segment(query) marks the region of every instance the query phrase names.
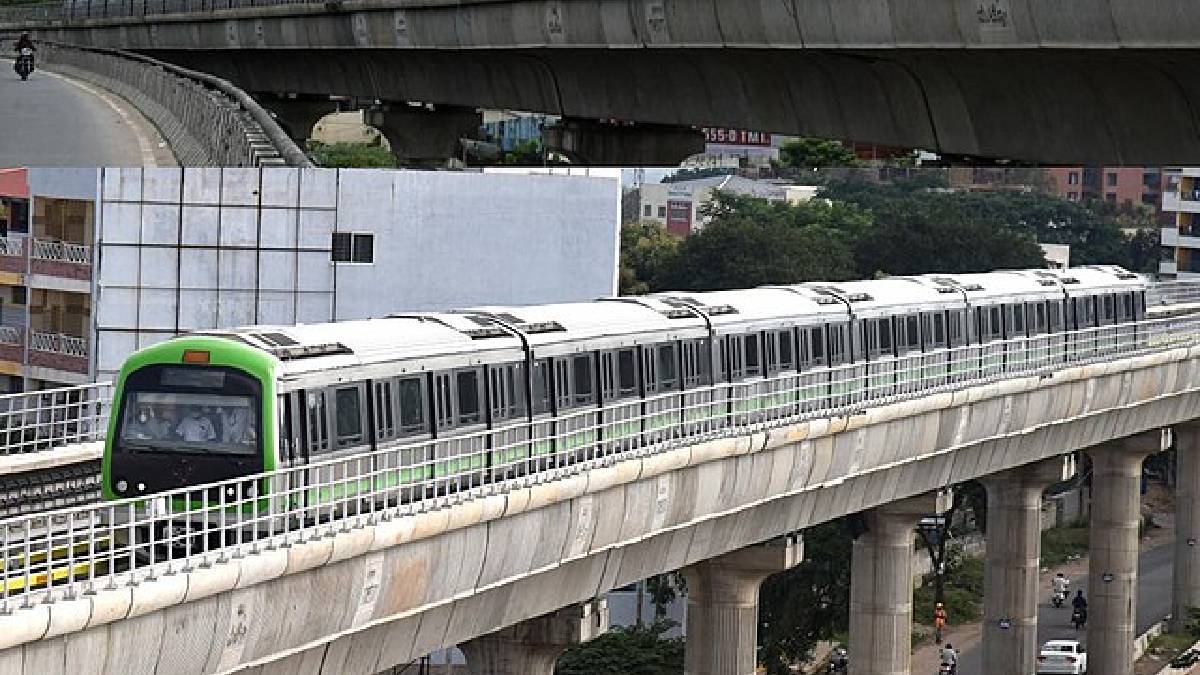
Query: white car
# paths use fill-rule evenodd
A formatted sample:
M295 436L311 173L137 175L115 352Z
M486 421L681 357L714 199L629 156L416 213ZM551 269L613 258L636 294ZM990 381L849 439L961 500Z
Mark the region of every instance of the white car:
M1036 671L1038 675L1057 675L1061 674L1080 675L1087 672L1087 654L1078 640L1049 640L1042 646L1037 661L1037 667Z

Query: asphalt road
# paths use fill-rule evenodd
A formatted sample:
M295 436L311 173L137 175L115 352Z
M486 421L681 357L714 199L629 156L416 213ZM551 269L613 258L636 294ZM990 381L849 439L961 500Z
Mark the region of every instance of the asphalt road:
M140 166L173 162L155 129L126 102L89 84L80 84L41 70L35 71L28 81L21 81L14 71L11 60L3 59L0 63L0 133L0 167L27 166L93 167L98 166Z
M1173 544L1166 544L1144 552L1140 555L1137 601L1138 605L1136 626L1139 634L1144 632L1170 612L1173 558ZM1067 604L1061 609L1054 608L1049 602L1050 590L1048 586L1043 594L1043 600L1039 605L1039 626L1038 635L1039 645L1050 639L1079 639L1086 644L1086 629L1076 632L1070 625L1071 608ZM981 666L981 644L972 649L962 652L958 671L960 675L986 675ZM1086 577L1071 577L1072 597L1076 589L1084 588L1085 596L1089 596Z

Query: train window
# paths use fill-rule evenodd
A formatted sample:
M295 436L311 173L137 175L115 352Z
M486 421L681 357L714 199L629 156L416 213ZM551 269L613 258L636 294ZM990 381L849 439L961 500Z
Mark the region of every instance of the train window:
M589 353L577 355L572 358L571 382L572 386L572 405L579 406L596 404L595 391L595 374L593 366L593 355Z
M828 346L829 364L833 366L847 363L848 351L847 346L848 326L844 324L829 326L828 341Z
M278 437L279 459L290 462L296 459L296 446L292 422L292 405L293 395L286 394L278 396L278 418L279 422Z
M437 426L438 430L453 428L455 421L453 402L453 388L450 373L439 373L434 376L435 409Z
M778 331L777 336L777 348L779 368L786 371L796 371L796 366L795 352L793 341L794 337L791 329Z
M338 388L335 393L335 426L337 447L342 448L362 444L364 439L363 434L363 411L361 405L361 399L360 386Z
M728 381L740 381L744 375L743 357L744 335L728 335L722 343L721 358L721 376Z
M1134 293L1134 316L1135 320L1144 320L1146 313L1145 291L1139 291Z
M396 435L396 429L392 395L393 382L388 380L374 382L374 400L375 412L374 417L375 427L375 436L377 440L393 439Z
M398 401L400 413L400 423L401 435L410 435L428 432L425 410L425 380L421 377L406 377L398 380Z
M683 366L683 380L685 388L694 388L712 384L711 377L711 357L708 340L690 340L682 342Z
M966 328L967 323L966 319L967 315L967 310L953 310L949 312L948 329L948 346L953 347L962 346L968 343L968 334Z
M535 415L550 412L550 379L551 367L549 359L537 359L532 362L531 377L532 411Z
M634 348L630 348L617 351L617 393L622 397L638 396L638 373L637 362Z
M869 358L875 358L893 354L892 343L892 330L890 317L881 319L863 321L864 344Z
M760 348L760 336L757 332L744 335L743 339L745 358L744 376L749 377L760 376L763 374L761 353Z
M324 391L309 391L307 395L308 441L310 455L330 451L327 416L327 411Z
M809 337L811 363L818 365L825 365L826 361L825 338L825 326L818 326L809 330Z
M514 363L497 366L489 367L490 383L489 397L493 422L523 417L525 413L524 368L524 363Z
M1010 335L1015 337L1018 336L1025 336L1026 332L1025 315L1025 305L1021 304L1010 305Z
M479 372L473 368L466 370L460 370L455 373L455 385L457 397L457 423L462 426L482 423L481 407L481 394L479 384Z
M946 346L946 319L944 313L934 313L931 318L931 333L932 341L931 346L937 348Z
M1128 322L1133 316L1133 293L1121 293L1117 298L1117 322L1120 323Z
M906 339L906 345L912 350L916 350L920 348L920 336L918 318L917 316L909 316L904 318L904 332Z
M1115 297L1111 294L1106 294L1100 298L1099 309L1099 317L1101 325L1112 325L1116 320Z
M655 363L657 379L657 391L673 391L679 388L678 369L675 344L658 345L655 349L657 357Z
M1048 302L1047 312L1048 310L1048 331L1052 333L1061 332L1065 330L1064 303L1057 301Z
M1046 305L1043 301L1028 305L1029 314L1028 318L1032 334L1043 334L1047 332L1047 318Z
M570 377L571 369L571 362L562 358L552 360L554 379L554 389L553 393L557 406L557 410L561 411L572 407L574 403L572 396Z

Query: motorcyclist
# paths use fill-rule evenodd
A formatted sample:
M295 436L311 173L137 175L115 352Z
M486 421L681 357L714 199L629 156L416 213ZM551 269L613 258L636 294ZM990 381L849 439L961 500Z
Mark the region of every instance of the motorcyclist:
M957 669L957 661L958 655L950 643L946 643L940 653L940 658L942 666L949 666L951 675L956 675Z
M28 32L25 32L20 35L15 44L15 51L19 53L24 49L29 49L36 52L36 48Z
M1087 621L1087 603L1082 590L1078 590L1076 596L1072 601L1073 613L1072 620L1075 625L1076 629L1080 628Z
M1052 589L1054 598L1058 600L1059 604L1067 598L1070 581L1061 571L1052 580Z
M943 604L939 601L935 606L934 616L935 642L941 644L942 635L944 631L948 616Z

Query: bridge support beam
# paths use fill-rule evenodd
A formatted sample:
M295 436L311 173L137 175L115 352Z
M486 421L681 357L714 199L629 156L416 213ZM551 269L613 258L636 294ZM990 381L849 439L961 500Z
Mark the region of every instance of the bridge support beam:
M983 663L987 664L990 675L1027 675L1035 670L1039 646L1037 636L1037 609L1040 590L1038 580L1040 557L1041 514L1042 492L1051 484L1070 479L1075 473L1075 463L1071 455L1033 463L983 478L988 500L987 539L984 585Z
M855 675L907 675L911 669L911 655L914 531L921 518L944 512L950 505L949 493L930 493L878 507L864 513L866 531L854 541L851 565L850 612L850 664Z
M409 106L402 104L389 104L383 108L365 111L364 118L366 123L379 129L387 139L396 158L402 165L443 166L451 160L458 160L462 151L460 139L473 139L477 137L482 123L482 115L474 109L447 107L433 109L417 106Z
M641 165L658 166L676 166L689 157L704 152L705 144L703 134L699 130L680 126L653 124L619 125L564 117L559 124L543 130L543 141L549 149L561 152L575 161L587 164L633 166Z
M326 99L299 97L293 98L268 94L256 97L260 104L272 113L289 136L303 147L303 143L312 136L313 129L317 122L326 115L338 111L336 102Z
M1163 450L1164 432L1153 431L1099 445L1087 450L1093 464L1088 591L1089 613L1087 631L1089 654L1088 671L1098 673L1132 673L1134 668L1133 642L1136 636L1135 612L1138 569L1138 535L1141 516L1141 478L1143 461L1148 455Z
M1190 609L1200 607L1200 421L1193 421L1174 427L1176 455L1176 537L1174 562L1171 631L1180 632L1188 620Z
M684 568L683 572L688 583L687 634L684 675L754 675L757 663L756 658L759 589L763 581L772 575L795 566L803 559L803 544L798 537L789 536L784 539L742 549Z
M608 630L608 611L605 599L565 608L553 613L532 619L471 640L458 646L465 656L468 671L473 675L553 675L557 658L569 646L592 639Z

